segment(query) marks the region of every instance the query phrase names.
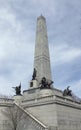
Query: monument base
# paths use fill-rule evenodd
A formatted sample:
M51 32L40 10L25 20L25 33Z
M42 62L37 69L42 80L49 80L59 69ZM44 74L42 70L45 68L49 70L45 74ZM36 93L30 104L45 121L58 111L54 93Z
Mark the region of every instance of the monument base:
M63 96L63 95L62 91L58 90L54 88L55 89L46 89L48 88L40 89L41 88L37 89L35 88L24 92L24 99L22 105L24 109L28 111L38 119L43 122L46 126L48 126L50 130L81 130L81 103L76 101L70 96Z

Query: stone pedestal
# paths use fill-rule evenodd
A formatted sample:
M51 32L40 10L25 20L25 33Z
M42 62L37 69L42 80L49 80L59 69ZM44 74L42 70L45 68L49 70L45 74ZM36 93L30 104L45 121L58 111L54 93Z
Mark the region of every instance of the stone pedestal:
M15 103L18 103L16 104L20 105L22 101L22 95L15 95L13 98Z
M53 93L51 89L46 89L48 88L44 89L41 89L40 92L40 96L43 97L52 95Z
M38 87L38 83L37 80L31 80L30 83L29 88L32 89L33 88L37 88Z

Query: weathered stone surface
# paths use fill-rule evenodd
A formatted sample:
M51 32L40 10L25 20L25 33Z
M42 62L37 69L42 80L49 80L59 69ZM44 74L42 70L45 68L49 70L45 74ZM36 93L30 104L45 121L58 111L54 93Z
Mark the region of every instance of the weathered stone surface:
M57 109L57 113L58 127L60 130L81 130L81 106L80 108L73 106L62 105L58 104L56 108Z
M12 106L13 102L13 100L10 100L6 98L1 98L0 101L0 130L12 130L11 123L11 122L5 112L6 112L7 109Z
M34 68L36 68L37 72L37 80L40 82L42 78L43 77L44 77L49 80L51 80L51 76L50 61L49 53L48 42L47 31L46 22L45 18L41 15L42 16L38 17L37 22L36 38L35 53L34 64Z

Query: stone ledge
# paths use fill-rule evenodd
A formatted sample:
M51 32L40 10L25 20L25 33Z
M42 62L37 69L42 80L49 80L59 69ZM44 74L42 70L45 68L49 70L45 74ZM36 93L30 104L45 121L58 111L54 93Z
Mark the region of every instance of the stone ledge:
M24 107L28 107L32 106L30 107L36 106L50 104L54 104L52 103L57 104L59 104L71 107L79 109L81 109L81 104L76 102L71 99L62 97L56 95L53 95L44 97L38 98L36 98L31 100L27 100L23 101L22 106Z

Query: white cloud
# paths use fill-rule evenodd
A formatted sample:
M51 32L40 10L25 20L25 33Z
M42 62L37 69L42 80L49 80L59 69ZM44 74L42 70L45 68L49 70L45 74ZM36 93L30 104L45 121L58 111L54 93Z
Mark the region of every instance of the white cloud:
M14 29L15 29L15 31L19 32L21 30L21 26L19 21L17 21L16 16L11 12L9 12L11 11L6 8L1 8L0 11L0 26L3 26L4 29L8 31L7 32L11 29L9 28ZM5 27L6 27L6 28L5 29Z
M23 28L21 21L19 21L16 17L16 15L6 8L1 8L0 11L0 29L0 93L6 94L6 92L9 96L11 92L12 93L13 93L11 88L14 86L18 85L20 82L21 81L23 88L27 86L25 85L28 84L28 80L31 78L33 67L33 49L33 45L34 45L32 41L33 39L33 37L31 29L26 30L24 25L24 27ZM32 36L32 40L31 38Z
M79 80L78 80L74 82L71 83L71 89L73 90L74 94L81 98L81 79Z
M51 46L50 51L51 49L51 58L52 62L54 65L58 65L59 64L60 65L61 64L73 62L73 60L77 60L75 59L81 56L81 49L79 48L72 47L68 44L60 44L62 45Z
M23 88L26 89L26 86L28 82L31 78L33 67L33 61L34 55L33 57L34 52L35 38L34 33L35 35L36 18L42 13L47 18L47 22L48 32L52 33L51 39L54 41L54 44L50 44L50 48L51 58L52 68L56 67L58 65L63 65L68 63L72 63L79 57L81 57L81 49L78 45L80 46L80 41L81 39L76 36L78 36L80 31L78 30L79 26L76 26L76 29L74 24L79 25L79 17L80 19L79 13L81 9L79 4L76 3L81 3L80 0L79 1L75 0L76 2L68 0L63 0L62 2L59 0L58 1L54 0L48 1L50 0L40 0L42 1L34 0L29 1L31 0L25 1L27 0L21 0L17 1L17 0L8 1L4 0L4 2L0 1L0 3L4 3L0 5L0 71L0 88L1 92L6 93L6 91L9 95L9 91L13 91L10 88L13 86L18 85L20 81L23 85ZM61 86L63 86L65 79L67 79L69 75L66 74L68 73L63 72L64 76L60 76L60 80L56 79L56 81L62 82ZM77 49L74 45L76 39L77 45ZM71 70L68 74L73 73ZM72 38L71 42L69 39L72 37ZM8 90L7 92L5 89L6 87ZM78 79L76 82L79 83ZM76 11L76 15L74 15L75 13ZM67 40L68 38L69 42Z

